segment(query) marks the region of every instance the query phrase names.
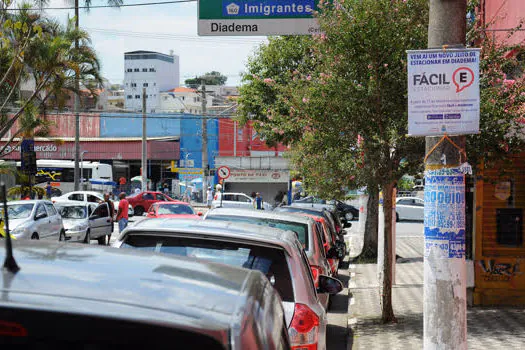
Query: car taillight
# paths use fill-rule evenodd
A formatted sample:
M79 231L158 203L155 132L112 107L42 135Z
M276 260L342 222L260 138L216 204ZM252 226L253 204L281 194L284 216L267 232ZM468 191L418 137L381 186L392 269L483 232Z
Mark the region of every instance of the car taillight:
M311 267L312 276L313 278L315 287L318 288L319 286L319 275L321 274L321 270L320 267L311 265L310 267Z
M289 336L292 349L299 350L316 350L317 348L319 327L319 317L306 305L297 303L295 305L293 318L289 330Z

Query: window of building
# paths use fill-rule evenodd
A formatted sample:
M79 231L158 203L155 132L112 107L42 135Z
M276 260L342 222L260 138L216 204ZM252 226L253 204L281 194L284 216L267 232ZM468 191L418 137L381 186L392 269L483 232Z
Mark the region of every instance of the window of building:
M149 72L155 72L156 71L155 68L149 68Z
M148 87L148 83L143 83L143 87Z
M136 100L137 99L140 99L140 95L135 95Z
M133 96L131 95L127 95L127 99L132 99Z
M156 83L154 83L154 86L156 86Z
M139 72L140 71L139 68L135 68L134 71L135 72Z
M127 72L132 72L133 71L130 67L129 69L128 67Z
M135 83L131 83L131 87L135 87L138 85Z
M142 71L142 72L146 72L149 70L147 68L143 68Z

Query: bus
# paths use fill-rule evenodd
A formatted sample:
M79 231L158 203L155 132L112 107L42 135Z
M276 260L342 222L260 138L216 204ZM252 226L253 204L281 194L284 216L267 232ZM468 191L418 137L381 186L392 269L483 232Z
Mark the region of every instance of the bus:
M35 184L43 188L49 180L53 187L59 189L62 194L74 191L74 161L66 160L53 160L43 159L37 161L37 172L35 176ZM111 165L98 162L85 161L79 162L80 172L80 190L86 189L102 191L106 190L106 186L99 184L90 184L89 181L91 179L109 182L113 181L112 169ZM16 162L17 169L20 169L21 162Z

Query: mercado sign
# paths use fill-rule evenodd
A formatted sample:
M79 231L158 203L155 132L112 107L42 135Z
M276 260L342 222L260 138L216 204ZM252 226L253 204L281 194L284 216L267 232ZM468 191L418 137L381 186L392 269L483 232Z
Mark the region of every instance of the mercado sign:
M314 12L317 8L318 0L198 0L198 34L202 36L238 36L261 35L308 35L320 33L320 28L318 22L314 17Z
M479 91L479 49L461 49L443 50L431 49L429 50L407 51L408 79L408 134L412 136L428 136L474 134L479 133L480 96Z

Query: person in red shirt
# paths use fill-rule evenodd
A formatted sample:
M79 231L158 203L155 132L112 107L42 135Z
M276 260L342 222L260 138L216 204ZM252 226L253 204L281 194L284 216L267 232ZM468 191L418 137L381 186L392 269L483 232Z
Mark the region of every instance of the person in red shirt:
M129 203L126 199L126 195L123 191L119 195L119 199L120 199L118 207L117 218L119 228L119 232L121 232L127 227L128 221L128 213Z

